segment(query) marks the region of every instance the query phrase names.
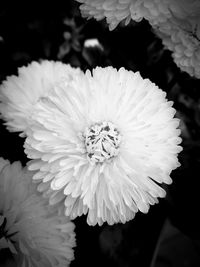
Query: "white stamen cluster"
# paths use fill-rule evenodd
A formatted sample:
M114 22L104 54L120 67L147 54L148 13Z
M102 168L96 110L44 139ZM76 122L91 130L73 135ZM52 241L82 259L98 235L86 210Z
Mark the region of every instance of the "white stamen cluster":
M94 126L88 127L86 128L84 132L86 150L87 152L87 156L88 160L92 163L101 163L109 159L118 155L120 142L121 142L121 136L115 126L110 122L101 122L103 123L92 125Z

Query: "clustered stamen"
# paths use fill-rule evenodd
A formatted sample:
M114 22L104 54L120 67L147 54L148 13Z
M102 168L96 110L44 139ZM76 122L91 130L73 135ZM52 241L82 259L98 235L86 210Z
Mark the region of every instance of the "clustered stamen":
M83 135L85 139L85 143L87 154L88 160L93 163L101 163L105 161L118 155L120 142L121 142L121 136L119 132L114 125L110 122L103 122L101 123L92 125L91 127L87 127L85 130Z

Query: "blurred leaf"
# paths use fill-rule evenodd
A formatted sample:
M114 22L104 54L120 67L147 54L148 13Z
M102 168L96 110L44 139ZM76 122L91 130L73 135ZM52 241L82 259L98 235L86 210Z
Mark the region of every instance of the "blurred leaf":
M161 59L164 53L164 51L163 47L160 46L160 42L157 41L159 40L155 38L148 46L147 49L148 59L147 66L152 65L158 63Z
M70 51L71 47L70 47L69 43L66 42L64 43L59 47L59 51L57 55L57 58L60 59L64 58Z
M81 42L84 37L82 31L84 27L84 25L78 25L78 24L75 19L76 18L68 18L66 17L63 22L67 29L63 34L64 41L63 42L60 46L59 49L57 56L58 59L62 59L71 52L80 52L82 48Z
M193 241L182 233L175 227L171 223L168 218L166 219L158 241L150 267L200 267L200 251L199 249L200 241L198 242Z

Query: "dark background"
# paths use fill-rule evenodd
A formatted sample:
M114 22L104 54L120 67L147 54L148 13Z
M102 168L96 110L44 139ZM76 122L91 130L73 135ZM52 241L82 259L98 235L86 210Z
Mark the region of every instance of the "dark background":
M161 40L156 37L150 25L145 20L139 23L131 22L126 28L122 23L114 31L110 32L105 21L98 22L81 18L78 8L79 4L72 0L66 0L64 4L58 1L51 3L43 7L35 1L18 2L14 5L8 1L1 1L0 12L0 83L9 75L16 74L18 68L29 63L34 60L38 61L42 59L57 60L70 64L75 67L79 67L83 70L90 69L96 66L112 66L118 68L122 66L129 70L139 71L144 78L148 78L168 93L168 99L174 101L174 106L177 110L177 117L181 119L181 128L184 148L179 157L182 166L176 170L172 172L173 184L166 188L167 192L167 198L160 200L159 204L150 208L149 214L138 213L133 220L125 224L107 225L91 227L87 225L85 216L75 219L77 239L77 246L75 250L75 260L71 263L71 267L90 266L144 267L148 266L155 267L185 266L194 267L200 266L200 221L199 217L200 209L199 178L200 148L200 80L191 77L186 73L181 71L174 63L170 51L164 49ZM11 161L19 160L25 165L28 160L23 151L24 140L15 133L9 133L0 120L0 156ZM94 37L99 41L99 46L86 48L83 42Z

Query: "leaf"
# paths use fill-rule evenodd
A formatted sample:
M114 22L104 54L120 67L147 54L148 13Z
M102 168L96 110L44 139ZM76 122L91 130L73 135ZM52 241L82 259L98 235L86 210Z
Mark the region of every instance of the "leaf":
M200 257L199 255L200 241L195 241L191 239L185 235L174 226L170 223L169 219L166 219L162 230L159 238L157 244L152 260L150 267L196 267L200 266Z

